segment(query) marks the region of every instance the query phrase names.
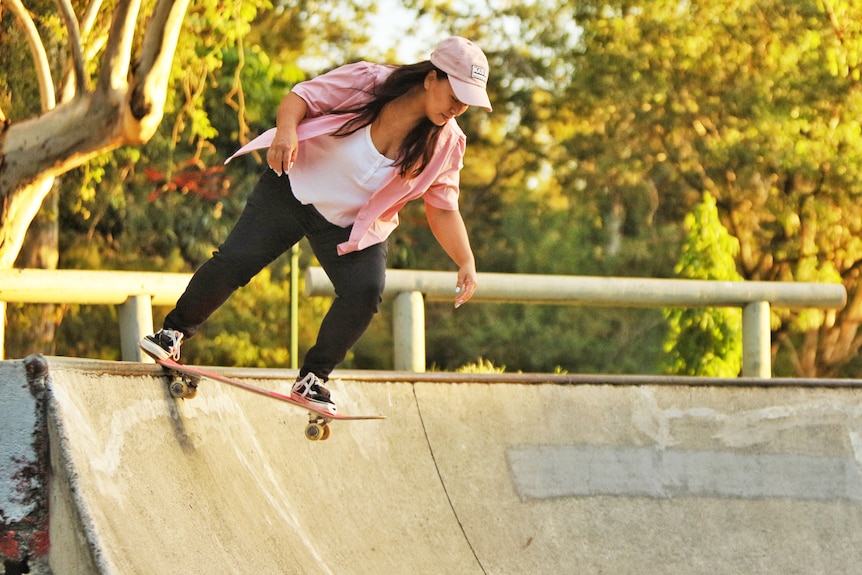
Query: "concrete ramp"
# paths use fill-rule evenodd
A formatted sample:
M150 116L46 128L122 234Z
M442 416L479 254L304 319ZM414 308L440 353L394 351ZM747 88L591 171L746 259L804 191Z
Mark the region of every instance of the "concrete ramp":
M856 382L772 382L559 376L488 376L343 372L333 389L342 412L387 414L385 421L334 422L330 440L312 443L302 436L306 414L276 401L204 379L195 400L171 399L158 366L51 358L47 359L47 407L51 465L50 565L53 573L182 574L582 574L856 573L862 564L862 406ZM286 390L295 373L285 370L233 370L224 371L268 388Z

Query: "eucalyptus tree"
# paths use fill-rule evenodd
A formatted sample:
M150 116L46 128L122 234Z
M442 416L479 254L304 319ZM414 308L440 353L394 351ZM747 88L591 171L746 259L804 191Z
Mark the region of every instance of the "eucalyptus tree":
M173 112L172 140L185 138L204 150L216 133L203 106L208 87L213 83L227 53L239 54L240 62L233 70L233 86L225 106L238 113L238 129L233 135L241 139L247 135L241 65L246 50L265 54L270 48L269 58L294 57L306 46L345 50L364 37L360 23L371 6L369 2L302 2L285 4L262 0L223 3L212 0L120 0L114 3L74 0L43 1L4 0L0 16L0 38L4 47L0 60L0 199L0 267L11 267L29 224L55 178L123 146L139 146L151 140L166 114Z

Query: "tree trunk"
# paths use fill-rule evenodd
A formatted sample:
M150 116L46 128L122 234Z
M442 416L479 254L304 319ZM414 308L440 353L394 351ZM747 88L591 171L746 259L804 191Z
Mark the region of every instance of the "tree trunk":
M15 330L8 332L6 339L6 355L10 357L21 358L33 353L52 355L56 353L54 339L57 323L57 306L52 304L33 305L23 305L9 304L7 311L7 324L16 326ZM48 195L41 209L30 226L15 265L19 268L57 269L59 257L59 229L58 220L59 198L58 187L56 186Z

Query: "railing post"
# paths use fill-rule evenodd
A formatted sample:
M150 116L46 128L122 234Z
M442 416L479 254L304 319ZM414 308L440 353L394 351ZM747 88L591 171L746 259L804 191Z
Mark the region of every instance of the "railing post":
M145 335L152 333L153 329L153 320L151 296L147 295L135 295L128 298L124 303L120 305L119 314L121 354L122 361L151 362L154 361L139 348L138 343Z
M743 307L743 354L742 373L743 377L771 378L771 342L770 319L770 303L765 301L750 302Z
M425 372L425 328L424 299L421 293L417 291L399 293L394 300L393 326L394 346L394 370L417 372Z

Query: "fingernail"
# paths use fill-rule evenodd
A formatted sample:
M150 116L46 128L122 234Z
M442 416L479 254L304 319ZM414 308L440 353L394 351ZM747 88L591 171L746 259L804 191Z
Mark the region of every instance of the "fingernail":
M460 293L461 291L461 287L459 286L455 288L455 293Z

